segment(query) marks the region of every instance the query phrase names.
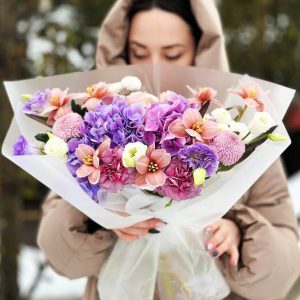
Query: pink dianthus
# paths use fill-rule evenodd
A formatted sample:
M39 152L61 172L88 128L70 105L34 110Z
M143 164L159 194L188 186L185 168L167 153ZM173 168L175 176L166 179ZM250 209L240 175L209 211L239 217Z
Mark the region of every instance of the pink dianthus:
M71 112L58 119L54 124L53 127L53 134L62 139L65 141L69 141L67 140L74 137L80 137L81 135L81 131L83 123L83 119L82 118L79 114Z
M230 131L224 130L225 131L220 131L217 135L212 141L210 145L217 155L222 163L227 166L234 164L239 161L240 157L241 158L245 151L245 145L241 138L236 134Z

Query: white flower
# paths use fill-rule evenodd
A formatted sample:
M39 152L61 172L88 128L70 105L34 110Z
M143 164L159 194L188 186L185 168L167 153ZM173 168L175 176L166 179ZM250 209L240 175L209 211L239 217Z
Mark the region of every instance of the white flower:
M68 150L68 146L66 142L65 142L61 139L51 133L48 132L49 139L45 145L44 148L45 155L46 154L50 156L60 157L64 157L67 154Z
M203 118L204 121L208 121L212 118L209 114L205 114Z
M274 121L269 113L265 112L256 112L254 115L253 119L250 122L248 126L252 134L257 135L258 135L265 132L271 127L274 125Z
M108 88L108 92L113 93L117 93L117 94L121 92L123 89L123 84L121 82L118 82L110 84L110 86Z
M142 85L142 83L139 78L138 78L134 76L125 76L121 81L121 83L125 89L129 90L130 92L139 91L141 89Z
M137 160L141 157L145 155L147 150L147 146L140 142L136 142L134 143L130 143L126 145L122 155L122 162L125 167L130 168L134 168L136 165Z
M230 115L229 111L223 108L217 108L211 112L212 117L216 119L217 123L226 124L228 124L232 119L231 115Z
M229 129L234 132L237 132L242 140L243 138L245 143L246 143L252 140L253 139L253 135L251 134L249 129L247 125L241 122L237 122L233 120L229 123Z

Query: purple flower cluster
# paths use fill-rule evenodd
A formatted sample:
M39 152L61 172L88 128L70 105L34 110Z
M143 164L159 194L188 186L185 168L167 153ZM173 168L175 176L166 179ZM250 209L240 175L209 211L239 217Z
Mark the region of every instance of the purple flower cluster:
M26 155L36 155L40 153L40 150L32 145L27 141L23 135L20 135L17 140L17 141L13 146L13 155L17 156Z
M200 168L202 168L206 170L207 176L211 176L214 172L215 173L218 167L218 158L214 151L208 146L205 144L198 142L191 145L187 146L183 148L179 151L179 156L184 162L188 163L190 167L194 170Z
M99 105L96 110L86 113L84 120L83 131L84 139L87 143L99 145L105 138L109 137L112 142L111 147L120 146L124 147L127 143L140 141L145 143L144 132L144 109L142 105L136 104L129 105L123 97L116 97L111 105Z
M23 112L26 114L30 114L40 116L42 112L50 97L50 91L51 90L47 89L44 91L37 91L30 99L26 101L23 107Z

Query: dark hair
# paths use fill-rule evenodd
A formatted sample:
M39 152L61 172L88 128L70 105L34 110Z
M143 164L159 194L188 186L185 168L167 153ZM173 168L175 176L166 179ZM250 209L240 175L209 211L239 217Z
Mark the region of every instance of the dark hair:
M180 17L190 26L196 46L200 40L202 34L194 15L192 11L191 5L189 0L133 0L130 6L127 14L127 18L130 25L133 18L137 13L150 10L154 8L158 8L168 12L174 13Z

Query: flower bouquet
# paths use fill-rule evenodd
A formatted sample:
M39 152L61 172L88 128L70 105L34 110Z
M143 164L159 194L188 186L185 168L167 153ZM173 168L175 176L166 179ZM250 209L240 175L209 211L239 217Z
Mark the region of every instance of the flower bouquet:
M168 223L159 236L149 236L130 243L118 241L100 275L99 288L101 299L152 299L156 281L160 299L222 299L228 294L229 290L213 260L205 250L199 234L200 229L224 215L245 192L284 150L289 144L288 136L282 124L282 119L295 91L274 84L240 75L188 67L162 66L126 66L94 71L42 78L5 84L15 113L15 117L3 147L3 154L26 170L96 222L109 229L126 227L138 222L154 217L159 218ZM110 290L112 284L117 285L113 296Z

